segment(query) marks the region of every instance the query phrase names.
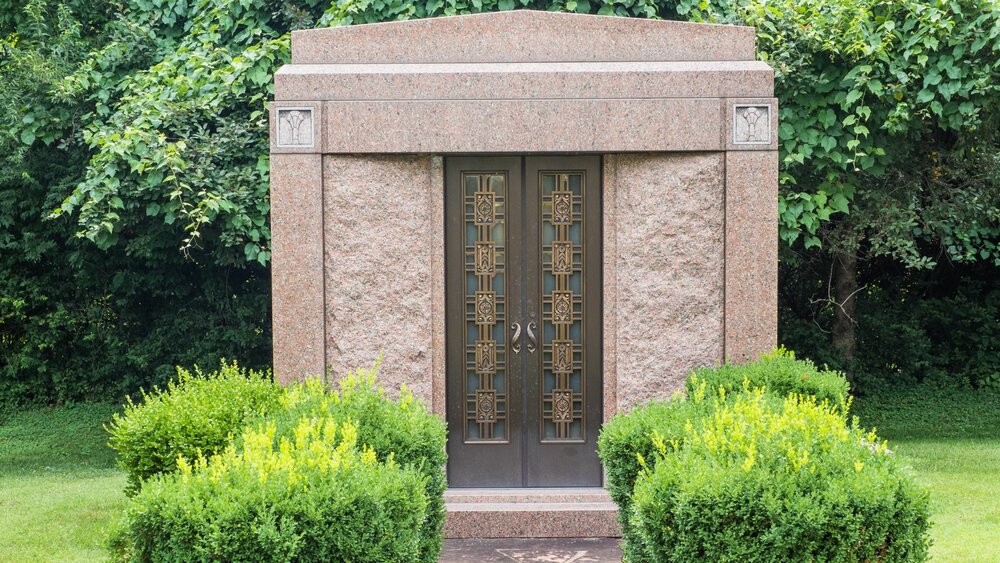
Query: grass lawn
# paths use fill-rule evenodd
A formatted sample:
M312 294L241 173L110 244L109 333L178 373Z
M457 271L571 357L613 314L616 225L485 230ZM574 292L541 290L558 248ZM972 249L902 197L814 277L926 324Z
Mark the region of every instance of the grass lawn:
M903 456L914 469L917 481L930 488L932 508L932 560L944 562L1000 562L1000 393L959 394L955 392L918 388L885 396L866 397L855 401L855 411L865 426L875 426L881 435L889 440L891 449Z
M102 427L117 407L106 405L83 405L70 408L45 409L10 413L0 416L0 561L96 561L108 558L104 543L105 531L125 507L125 476L115 465L113 453L106 445L107 436Z
M124 474L117 470L102 427L117 407L106 405L83 405L70 408L43 409L0 415L0 561L92 561L105 559L104 534L126 505ZM865 426L876 426L894 450L913 466L918 480L931 489L933 509L933 561L1000 562L1000 394L913 389L888 395L859 398L853 409Z

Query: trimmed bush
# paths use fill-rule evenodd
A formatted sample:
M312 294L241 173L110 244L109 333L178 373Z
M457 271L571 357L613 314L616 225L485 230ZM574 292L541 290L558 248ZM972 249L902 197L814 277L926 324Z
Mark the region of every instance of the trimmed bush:
M654 401L625 414L616 415L602 427L598 442L598 452L605 470L609 494L619 508L618 516L623 534L623 557L625 561L635 562L646 561L630 521L633 489L636 481L644 466L655 462L658 451L653 441L654 435L668 441L683 439L686 425L698 420L711 408L711 403L704 401L704 384L700 393L696 392L689 398L679 394L668 401Z
M138 491L143 482L157 475L176 471L178 456L194 459L200 455L210 455L224 449L234 435L238 435L246 423L277 408L283 390L271 381L270 373L242 369L234 362L230 364L222 363L219 370L205 375L196 366L193 373L177 367L177 378L170 381L164 390L154 387L151 393L142 392L142 402L136 405L129 396L122 415L116 414L107 428L111 436L109 444L118 453L118 464L126 472L128 479L127 493L131 495Z
M602 427L598 444L598 451L605 469L609 493L619 507L619 520L622 526L624 560L633 563L650 561L631 522L634 487L637 479L644 467L653 468L659 459L654 439L682 444L687 432L715 410L733 402L741 395L758 388L766 388L768 395L778 400L791 393L813 396L820 402L829 401L840 412L846 413L849 404L847 380L837 372L817 369L811 361L795 359L794 354L784 349L779 349L751 363L698 369L685 381L685 394L678 393L668 401L655 401L634 409L629 414L618 414Z
M299 419L289 436L278 436L273 422L243 433L240 450L233 444L211 458L200 457L192 462L181 456L178 473L161 475L147 482L134 499L114 543L119 558L134 561L312 561L395 562L416 560L420 551L423 519L426 508L425 479L416 469L400 466L390 459L380 464L371 448L357 448L358 428L350 422L341 423L329 417Z
M327 417L339 423L357 421L358 443L372 450L380 462L394 461L402 466L412 468L424 476L423 485L427 500L423 521L419 558L410 559L431 563L437 561L441 550L445 510L443 494L446 487L445 465L446 461L446 428L443 421L429 413L421 402L415 399L407 389L402 389L397 400L390 400L376 384L376 376L380 366L378 362L372 369L362 369L350 374L339 382L339 389L330 391L320 380L312 380L288 387L284 410L269 418L275 421L279 437L291 435L297 421L303 417Z
M928 546L928 497L903 470L900 463L872 433L867 434L847 423L840 409L795 395L779 401L760 390L740 395L685 431L683 440L672 444L657 439L660 454L654 469L642 472L634 490L631 520L646 555L653 561L922 561L926 559Z
M812 361L796 359L793 351L780 348L770 353L761 356L759 360L744 364L727 364L716 367L697 369L688 379L685 386L689 394L701 382L706 382L709 393L717 393L719 388L724 388L727 393L739 392L747 388L751 389L761 387L782 396L794 394L815 396L819 402L827 401L845 411L848 400L849 384L844 376L838 372L830 370L820 370Z

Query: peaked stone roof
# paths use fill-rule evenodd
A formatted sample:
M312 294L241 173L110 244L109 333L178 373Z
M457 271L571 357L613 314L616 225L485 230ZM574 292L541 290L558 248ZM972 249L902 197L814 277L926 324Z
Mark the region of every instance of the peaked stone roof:
M590 62L754 61L754 31L752 27L707 24L523 10L297 31L292 34L292 64L338 64Z

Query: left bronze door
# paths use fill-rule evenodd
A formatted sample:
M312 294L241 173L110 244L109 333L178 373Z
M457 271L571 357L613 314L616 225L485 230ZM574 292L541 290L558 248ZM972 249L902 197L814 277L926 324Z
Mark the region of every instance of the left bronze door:
M522 288L520 278L522 202L522 161L516 157L457 157L446 160L446 247L447 399L449 482L452 487L518 487L522 485L522 426L520 422L522 387L523 327L519 326Z

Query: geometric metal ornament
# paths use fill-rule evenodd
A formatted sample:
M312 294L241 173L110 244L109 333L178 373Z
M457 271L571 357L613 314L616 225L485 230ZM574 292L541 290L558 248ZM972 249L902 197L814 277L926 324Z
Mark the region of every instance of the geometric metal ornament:
M496 324L496 293L492 291L477 291L475 294L476 325L489 325Z
M551 342L552 364L552 369L555 374L569 374L573 372L573 340L554 340Z
M543 286L548 289L543 297L544 349L540 401L542 442L579 441L584 437L583 421L585 404L583 392L586 386L584 366L575 360L577 352L583 349L583 314L577 310L584 298L583 289L579 282L584 274L583 252L576 252L584 243L582 214L573 211L585 209L583 202L586 178L582 172L542 172L541 211L543 256L550 257L542 264Z
M462 185L465 190L464 205L464 247L466 284L464 289L466 306L465 317L465 329L466 371L463 383L467 405L464 418L465 441L503 443L509 441L505 424L507 406L505 344L502 329L506 322L504 285L506 248L503 234L506 227L506 175L501 173L471 173L462 175Z
M496 373L496 344L494 340L476 340L475 365L475 371L479 374L492 374Z
M573 292L569 291L554 291L552 294L553 305L552 306L552 322L555 324L573 324Z
M475 258L475 275L482 275L493 274L495 270L495 244L491 241L477 241L474 246Z
M552 393L553 397L553 420L558 423L564 423L571 422L573 418L573 389L554 389Z
M552 208L553 206L552 221L552 225L568 225L572 224L572 201L573 193L565 191L557 191L552 194Z
M497 421L496 414L496 392L493 390L478 390L476 393L476 399L477 411L476 418L478 423L494 423Z
M552 249L552 268L554 273L568 273L572 272L573 260L573 243L569 242L553 242Z

